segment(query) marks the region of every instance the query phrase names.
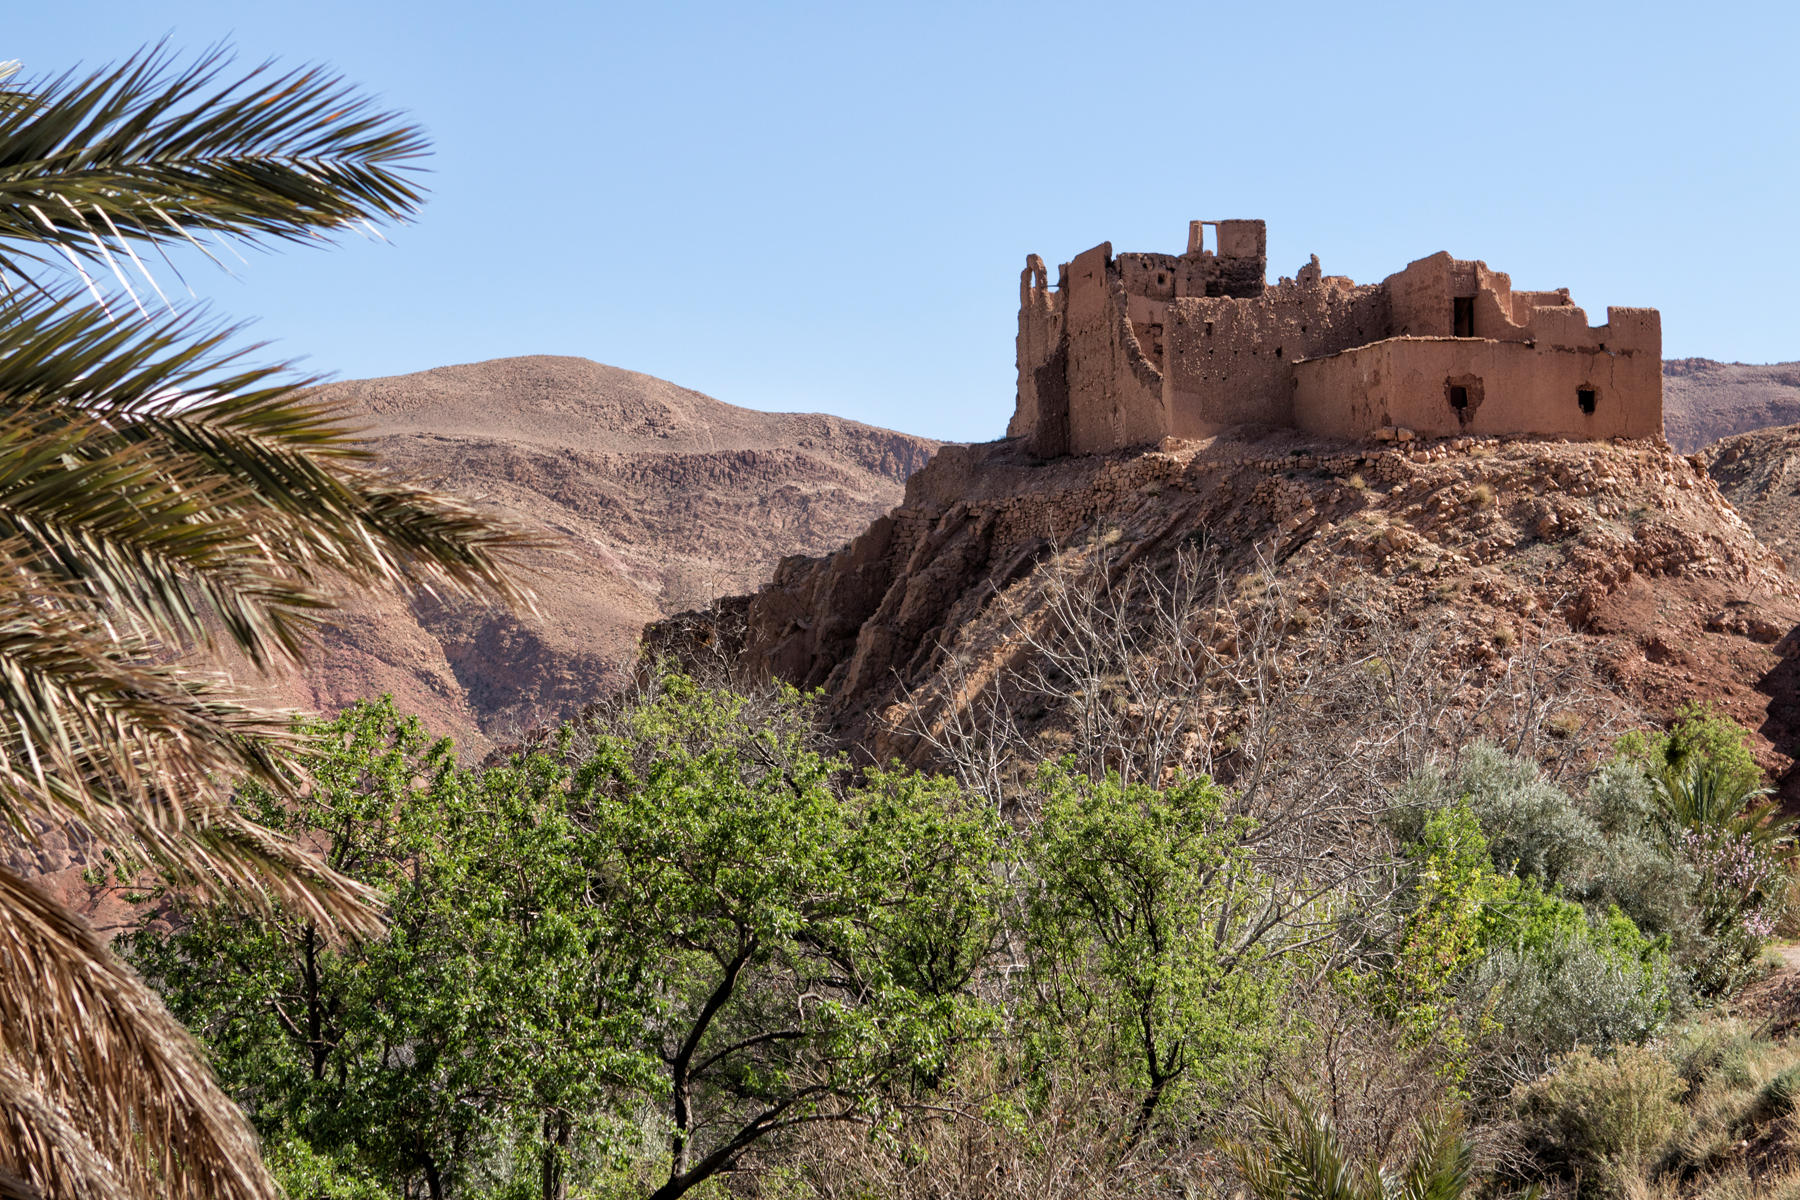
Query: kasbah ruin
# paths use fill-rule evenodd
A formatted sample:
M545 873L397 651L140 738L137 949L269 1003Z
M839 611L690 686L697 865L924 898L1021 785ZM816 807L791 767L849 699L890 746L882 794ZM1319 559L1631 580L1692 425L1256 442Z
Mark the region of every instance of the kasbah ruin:
M1322 274L1317 256L1292 279L1266 284L1266 226L1262 220L1192 221L1185 254L1121 253L1104 242L1062 266L1053 289L1042 258L1032 254L1021 277L1017 409L1007 432L1040 456L1103 453L1169 438L1200 438L1237 424L1287 427L1341 439L1522 435L1593 439L1662 435L1661 319L1656 309L1608 307L1606 325L1592 326L1567 291L1514 291L1507 275L1441 252L1419 260L1373 286Z

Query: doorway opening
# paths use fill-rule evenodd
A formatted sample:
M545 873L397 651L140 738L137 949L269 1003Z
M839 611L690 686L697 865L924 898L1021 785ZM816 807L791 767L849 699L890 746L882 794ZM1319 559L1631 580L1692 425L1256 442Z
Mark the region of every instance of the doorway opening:
M1453 336L1460 338L1475 336L1474 327L1474 297L1455 297L1453 301Z

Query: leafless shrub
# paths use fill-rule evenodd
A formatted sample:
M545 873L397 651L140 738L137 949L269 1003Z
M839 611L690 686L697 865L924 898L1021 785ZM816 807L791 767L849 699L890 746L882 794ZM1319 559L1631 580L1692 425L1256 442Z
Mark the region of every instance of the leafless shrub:
M1215 554L1189 545L1161 569L1103 546L1051 553L1015 608L1009 638L1014 664L977 679L967 655L949 652L939 695L910 697L916 731L969 786L1001 804L1015 788L1020 767L1050 749L1065 749L1092 773L1116 772L1127 781L1163 782L1175 771L1206 773L1239 791L1244 812L1263 821L1364 810L1395 783L1482 737L1520 755L1573 763L1612 729L1601 704L1581 687L1591 672L1577 641L1549 614L1507 654L1466 653L1456 614L1443 607L1417 617L1397 614L1358 576L1293 583L1268 556L1259 554L1248 572L1229 573Z
M1585 769L1612 728L1603 702L1582 686L1593 675L1577 640L1549 613L1503 655L1468 633L1455 612L1441 606L1414 617L1397 612L1363 575L1296 580L1260 552L1247 571L1231 572L1216 554L1189 543L1158 564L1102 543L1053 553L1004 605L1011 623L999 667L950 650L935 690L907 698L914 731L965 786L1001 808L1029 817L1028 773L1042 759L1068 753L1088 772L1159 785L1178 772L1208 774L1233 791L1236 814L1256 822L1247 838L1276 888L1275 919L1318 921L1344 909L1319 902L1340 888L1382 889L1393 886L1391 841L1379 820L1404 780L1433 766L1449 766L1477 739L1544 762L1552 776Z
M779 1172L766 1172L741 1190L754 1196L784 1196L781 1184L798 1180L816 1200L858 1200L872 1195L894 1200L1126 1200L1139 1197L1225 1197L1228 1177L1216 1156L1201 1139L1163 1139L1126 1149L1122 1134L1133 1122L1136 1099L1087 1077L1061 1073L1034 1082L1028 1098L1017 1085L1003 1089L996 1063L979 1062L936 1107L914 1110L899 1125L880 1128L817 1125L785 1140L779 1150Z

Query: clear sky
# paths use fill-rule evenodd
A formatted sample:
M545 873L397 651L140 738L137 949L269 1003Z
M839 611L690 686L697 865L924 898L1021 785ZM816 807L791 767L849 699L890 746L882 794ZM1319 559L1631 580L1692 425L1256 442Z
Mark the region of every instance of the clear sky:
M429 205L390 241L252 256L236 275L190 275L218 312L257 319L253 333L313 371L354 378L532 352L576 355L647 372L751 408L826 411L926 435L971 440L999 436L1011 411L1018 271L1033 250L1053 265L1104 239L1122 250L1182 251L1189 218L1267 218L1271 275L1291 274L1315 252L1327 272L1372 282L1436 250L1484 259L1526 289L1568 286L1597 323L1609 303L1662 309L1666 354L1756 362L1800 359L1793 267L1800 254L1800 7L1790 3L1373 2L816 4L578 3L381 0L60 0L7 5L0 50L35 75L114 59L161 39L194 52L228 39L246 60L325 61L417 118L434 139Z

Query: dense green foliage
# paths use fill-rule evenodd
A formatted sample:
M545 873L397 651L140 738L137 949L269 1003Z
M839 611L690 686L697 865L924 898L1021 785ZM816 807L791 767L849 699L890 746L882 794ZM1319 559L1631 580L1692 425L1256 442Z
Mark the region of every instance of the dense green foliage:
M330 941L300 912L257 917L185 902L129 939L132 958L196 1032L265 1139L270 1165L296 1194L353 1198L381 1195L677 1195L744 1188L802 1195L942 1193L959 1167L932 1154L1007 1154L1019 1181L1079 1157L1082 1177L1190 1188L1208 1161L1187 1148L1235 1140L1234 1162L1254 1194L1301 1194L1314 1167L1361 1195L1407 1186L1450 1199L1476 1186L1478 1171L1449 1111L1510 1112L1545 1177L1625 1178L1650 1151L1621 1081L1666 1069L1616 1055L1651 1042L1761 941L1752 906L1707 918L1720 881L1689 848L1694 830L1750 844L1785 879L1789 829L1753 808L1678 809L1673 788L1718 766L1697 749L1677 776L1619 756L1571 796L1525 762L1483 745L1397 789L1388 812L1393 856L1316 888L1263 852L1265 829L1213 780L1172 775L1159 787L1044 763L1004 817L945 778L898 770L856 770L818 745L806 699L788 688L736 693L671 675L501 764L471 770L383 701L308 730L313 788L296 804L249 783L242 798L256 819L326 853L331 867L380 891L390 907L385 934L353 945ZM1392 1069L1402 1105L1378 1133L1334 1097L1330 1114L1301 1093L1258 1102L1270 1079L1375 1078ZM983 1130L978 1140L945 1141L943 1123ZM1637 1164L1605 1174L1594 1162L1624 1154ZM1337 1067L1296 1059L1324 1048ZM1759 1083L1766 1108L1788 1093Z
M1137 1132L1145 1130L1160 1108L1215 1089L1271 1045L1281 995L1290 976L1292 927L1270 919L1269 888L1243 841L1252 824L1228 814L1224 794L1207 779L1179 779L1163 790L1106 779L1096 783L1058 764L1039 772L1039 818L1021 841L1025 862L1023 944L1035 987L1034 1007L1046 1054L1096 1055L1120 1072L1120 1081L1142 1097Z
M833 786L843 765L813 750L802 704L789 692L756 713L744 697L698 691L676 678L611 732L589 738L578 755L536 752L489 771L468 771L387 703L359 706L313 734L315 789L293 809L255 787L246 797L262 818L300 838L326 838L333 867L384 892L392 915L386 937L331 947L303 917L248 918L216 907L184 914L177 933L140 932L130 947L136 962L213 1051L222 1079L244 1100L265 1137L296 1141L396 1186L418 1176L434 1197L492 1180L529 1156L547 1195L561 1194L572 1168L593 1175L600 1150L631 1143L647 1113L659 1113L672 1196L733 1165L744 1150L773 1133L822 1118L883 1120L885 1104L937 1079L956 1048L991 1021L968 985L993 944L998 917L995 823L940 783L914 775L876 775L849 793Z

